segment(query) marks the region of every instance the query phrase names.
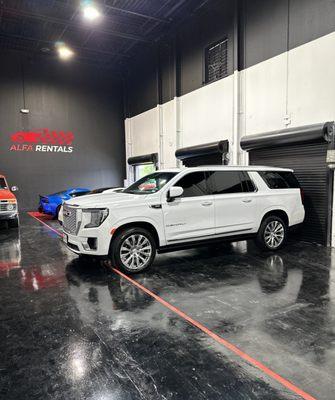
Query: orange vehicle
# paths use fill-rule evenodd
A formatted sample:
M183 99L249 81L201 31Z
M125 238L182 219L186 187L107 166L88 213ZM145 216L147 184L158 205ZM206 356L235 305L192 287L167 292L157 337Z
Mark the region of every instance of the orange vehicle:
M9 227L14 227L14 228L18 227L19 223L18 211L17 200L13 192L17 190L15 186L9 189L5 176L0 174L0 220L4 220L8 222Z

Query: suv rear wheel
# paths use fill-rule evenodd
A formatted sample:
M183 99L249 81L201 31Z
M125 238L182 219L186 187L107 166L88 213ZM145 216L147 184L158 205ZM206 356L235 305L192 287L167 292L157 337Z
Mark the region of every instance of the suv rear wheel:
M131 227L120 232L114 239L111 246L110 255L115 266L120 268L127 273L138 273L148 268L153 263L156 253L156 244L154 239L150 232L145 229L137 227Z
M256 241L259 246L264 249L274 251L280 249L285 244L287 237L287 226L285 222L279 217L275 215L273 215L264 219L259 229Z

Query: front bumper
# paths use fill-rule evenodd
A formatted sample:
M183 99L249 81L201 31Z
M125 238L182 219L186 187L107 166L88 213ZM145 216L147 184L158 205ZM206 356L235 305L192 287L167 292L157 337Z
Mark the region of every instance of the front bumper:
M77 254L93 255L98 256L107 256L109 253L109 249L110 245L111 235L107 230L93 229L85 229L81 230L80 235L74 235L70 234L63 230L63 241L67 248L73 252Z
M18 216L18 212L17 210L15 211L10 211L0 212L0 220L9 220L16 219Z

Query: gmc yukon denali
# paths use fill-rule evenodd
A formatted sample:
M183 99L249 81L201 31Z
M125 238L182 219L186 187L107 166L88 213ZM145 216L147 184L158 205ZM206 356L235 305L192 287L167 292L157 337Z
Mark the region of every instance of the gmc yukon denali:
M152 264L157 252L164 252L198 245L220 240L238 241L254 238L263 249L273 251L280 249L285 243L289 229L303 222L305 214L300 186L291 169L255 166L207 166L179 170L175 169L158 171L144 177L120 192L86 196L69 200L63 204L61 217L64 232L63 239L69 249L80 255L101 256L110 259L114 265L129 273L141 272Z

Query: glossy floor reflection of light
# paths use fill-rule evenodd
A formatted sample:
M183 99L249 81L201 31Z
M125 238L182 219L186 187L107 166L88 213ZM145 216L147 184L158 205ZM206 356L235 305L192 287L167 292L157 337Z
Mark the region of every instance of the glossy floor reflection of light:
M20 231L0 229L0 354L0 398L9 399L232 399L297 399L301 398L249 365L120 276L103 268L97 263L82 261L66 250L56 234L30 217L23 214ZM150 271L133 277L136 281L269 367L317 399L333 400L335 362L334 251L314 245L293 242L276 254L263 254L250 243L243 242L160 255ZM57 229L57 222L45 221Z

